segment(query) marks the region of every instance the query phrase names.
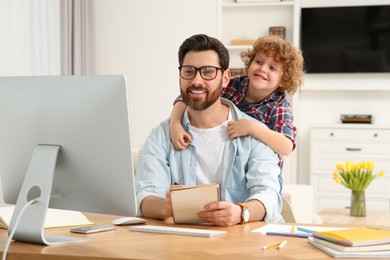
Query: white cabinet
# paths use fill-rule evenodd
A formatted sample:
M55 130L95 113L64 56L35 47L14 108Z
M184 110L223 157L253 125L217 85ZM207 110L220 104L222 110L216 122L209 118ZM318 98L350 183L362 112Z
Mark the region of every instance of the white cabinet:
M376 163L375 171L385 170L385 176L377 178L370 184L366 191L366 205L367 209L376 209L389 210L390 204L390 127L378 127L371 125L360 125L351 124L347 125L339 125L323 127L315 127L311 129L310 172L310 182L313 187L315 196L314 203L315 211L320 211L325 208L344 208L350 206L351 190L337 183L333 179L333 173L337 163L341 163L345 164L346 161L352 161L357 162L370 160Z
M279 1L259 2L237 3L232 0L220 0L220 12L218 25L219 31L219 35L218 37L225 45L229 49L231 58L231 68L243 68L243 63L240 58L240 52L252 46L250 45L231 45L231 40L242 39L246 40L250 39L254 40L262 36L269 34L269 27L282 26L286 28L286 39L292 42L294 33L293 31L294 17L294 1Z

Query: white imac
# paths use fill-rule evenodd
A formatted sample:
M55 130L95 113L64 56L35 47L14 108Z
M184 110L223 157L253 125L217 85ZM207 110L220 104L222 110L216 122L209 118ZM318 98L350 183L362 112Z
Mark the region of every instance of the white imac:
M33 243L52 244L67 242L67 238L52 238L43 234L43 226L47 207L126 216L133 216L137 214L135 197L132 153L128 104L128 92L125 77L116 75L100 76L36 76L0 77L0 166L3 197L6 203L16 204L10 227L17 225L14 239ZM16 214L20 214L20 221L16 222ZM28 202L36 201L22 210ZM38 230L41 234L36 237Z

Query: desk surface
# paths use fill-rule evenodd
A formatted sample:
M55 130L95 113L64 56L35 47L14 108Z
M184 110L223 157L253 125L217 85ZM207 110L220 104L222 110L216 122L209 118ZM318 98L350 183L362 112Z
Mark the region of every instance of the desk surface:
M226 228L227 227L195 226L199 228L226 230L228 234L220 237L210 238L145 233L129 231L127 226L118 226L115 231L106 232L87 235L70 233L68 228L46 229L46 233L51 234L87 237L90 241L82 243L51 246L47 246L13 241L8 249L7 259L29 260L40 259L46 260L51 259L61 260L70 259L87 259L91 260L106 259L179 259L183 260L190 259L257 259L266 257L268 259L315 259L319 260L332 258L309 244L306 238L287 237L264 235L250 231L265 224L264 222L254 222ZM110 225L112 220L118 216L85 213L87 217L97 224ZM261 250L261 246L285 239L289 240L288 244L280 250L274 248L266 250ZM8 236L6 230L0 230L0 250L3 251ZM163 225L171 225L168 221L148 220L148 224ZM196 227L188 225L176 225L187 227Z
M354 217L350 216L350 210L341 208L327 208L318 213L321 217L324 224L343 224L352 225L369 226L390 227L390 211L386 210L366 210L366 217Z

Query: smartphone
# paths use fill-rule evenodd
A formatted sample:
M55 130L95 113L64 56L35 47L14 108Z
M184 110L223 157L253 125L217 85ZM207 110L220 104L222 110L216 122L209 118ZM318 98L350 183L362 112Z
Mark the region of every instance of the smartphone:
M93 233L108 231L115 230L116 227L114 226L102 226L96 225L98 226L90 226L78 227L70 229L71 232L78 233L88 234Z

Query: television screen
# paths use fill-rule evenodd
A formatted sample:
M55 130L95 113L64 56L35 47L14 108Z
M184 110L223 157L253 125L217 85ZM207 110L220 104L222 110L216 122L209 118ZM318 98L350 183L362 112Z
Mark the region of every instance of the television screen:
M368 72L390 72L390 5L385 5L381 6L369 6L305 8L302 9L301 24L301 48L303 52L305 60L305 70L309 73L345 73Z

